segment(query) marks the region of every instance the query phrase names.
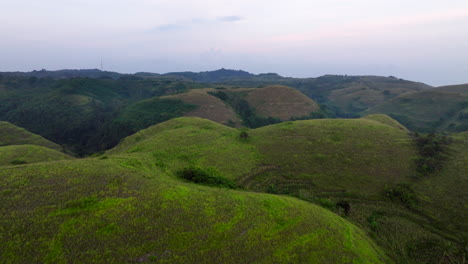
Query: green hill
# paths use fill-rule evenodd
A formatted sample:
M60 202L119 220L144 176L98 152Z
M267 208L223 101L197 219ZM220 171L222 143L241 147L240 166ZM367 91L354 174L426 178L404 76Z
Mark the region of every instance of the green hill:
M364 112L365 114L380 113L390 115L411 130L415 131L426 132L439 131L460 132L468 130L468 95L464 94L435 91L434 90L408 94L397 97Z
M468 94L468 84L461 84L459 85L453 85L437 87L433 89L434 91L447 92L463 94Z
M239 127L243 124L249 127L256 127L289 120L293 118L302 117L310 117L312 113L317 113L320 107L312 100L303 94L292 88L284 86L265 86L267 87L256 88L214 89L210 88L204 89L194 89L184 93L161 97L165 99L177 99L189 104L197 105L197 108L184 114L186 116L192 116L204 118L226 125Z
M318 104L297 90L290 87L275 85L277 86L270 86L254 89L246 95L246 100L256 111L259 116L278 118L283 121L287 121L294 117L310 116L311 113L318 112L319 108Z
M72 159L71 157L63 153L56 150L45 147L33 145L13 145L9 146L0 146L0 166L11 165L17 165L41 162Z
M25 145L25 144L41 146L52 149L59 150L63 150L60 146L52 142L47 140L40 136L32 133L23 128L18 127L8 122L0 121L0 146L15 145Z
M192 118L169 121L142 131L123 141L121 145L101 158L34 164L16 167L4 167L0 169L0 195L2 199L0 206L0 258L6 263L242 263L380 263L387 262L386 257L361 230L344 219L318 206L289 197L201 186L178 179L170 172L172 168L164 159L160 151L172 152L165 159L175 159L174 164L188 162L190 158L183 148L183 143L161 142L174 148L160 149L126 149L134 142L144 142L154 132L163 133L168 130L176 134L183 132L189 138L198 134L211 133L210 140L215 133L214 128L222 126L211 122ZM219 135L237 134L236 130L223 127ZM236 141L228 147L244 144Z
M378 115L360 119L330 119L287 122L247 131L244 137L240 131L205 120L194 118L183 118L168 121L141 131L127 138L107 154L116 157L131 155L138 162L151 163L170 176L187 167L214 168L227 178L252 191L291 195L323 206L345 217L371 234L373 238L397 263L437 263L447 256L452 259L462 259L463 243L467 236L463 231L463 221L454 222L449 219L464 219L463 204L467 168L463 160L466 156L466 141L456 139L449 147L457 152L452 152L442 171L423 178L418 177L416 162L419 156L415 141L399 123L386 116ZM448 176L450 181L441 185L436 185ZM438 196L444 194L446 198L438 201ZM449 176L450 171L459 171Z
M163 97L164 98L181 100L186 103L196 105L197 108L185 113L184 116L191 116L205 118L225 125L232 124L236 126L240 126L241 120L237 116L234 109L218 98L209 94L209 92L216 91L213 89L207 88L209 89L194 89L189 91L185 93Z

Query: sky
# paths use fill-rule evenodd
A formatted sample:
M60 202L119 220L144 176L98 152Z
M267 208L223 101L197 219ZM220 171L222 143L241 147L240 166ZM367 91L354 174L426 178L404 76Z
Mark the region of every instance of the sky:
M283 76L298 77L316 77L326 74L371 75L393 76L426 83L434 86L451 84L468 83L468 0L254 0L201 0L197 1L171 0L0 0L0 71L17 71L101 68L101 59L104 70L131 73L142 71L161 73L176 71L207 71L221 68L240 69L254 73L274 72Z

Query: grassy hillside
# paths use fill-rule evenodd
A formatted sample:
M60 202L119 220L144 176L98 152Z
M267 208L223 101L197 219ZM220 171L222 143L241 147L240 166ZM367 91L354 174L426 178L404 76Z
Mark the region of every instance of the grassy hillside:
M255 89L248 93L246 97L247 102L256 110L257 115L265 117L272 117L281 119L283 122L295 117L309 116L313 112L318 112L319 108L318 104L306 96L295 89L284 86L267 86L267 87Z
M58 145L52 142L47 140L40 136L32 133L23 128L18 127L8 122L0 121L0 146L15 145L25 145L25 144L41 146L48 148L58 150L63 149Z
M410 130L424 132L440 131L459 132L468 130L468 95L463 94L434 91L423 91L425 92L413 93L400 96L368 110L365 114L376 113L383 113L391 116L396 119Z
M368 119L380 122L381 123L391 126L391 127L399 129L404 131L408 131L408 129L394 119L393 119L387 115L383 114L371 114L373 115L369 115L362 118L367 119Z
M326 75L315 78L286 78L273 74L263 74L245 77L237 77L221 82L225 84L234 85L245 87L254 87L270 85L283 85L295 88L315 101L323 105L327 105L339 117L353 117L357 116L363 111L378 104L382 103L394 97L405 93L425 90L432 87L425 84L396 78L395 77L369 76Z
M2 200L0 207L0 258L7 263L197 263L382 263L387 259L364 233L344 219L320 207L289 197L201 186L180 180L166 170L158 154L160 150L150 149L139 152L135 149L126 154L104 156L100 158L34 164L17 167L4 167L0 169L0 193ZM162 124L165 128L186 133L192 130L194 126L221 126L210 122L202 122L198 125L187 119L182 119L183 123ZM185 152L176 151L167 159L180 159L186 162ZM142 137L151 130L159 130L162 134L164 128L152 127L138 135ZM123 142L121 151L130 139L138 140L136 135ZM226 127L221 133L236 131ZM215 133L211 128L205 127L206 132Z
M361 119L309 120L283 123L247 131L243 137L243 132L202 119L192 118L175 119L149 128L127 138L107 154L116 157L130 155L140 162L151 163L170 175L176 175L177 171L190 166L205 168L214 168L227 178L233 180L242 187L252 191L291 195L325 207L347 218L368 232L397 263L438 263L446 258L461 262L466 235L462 232L464 225L449 219L464 219L465 215L462 210L467 169L463 162L466 155L466 141L455 140L450 146L458 152L452 152L442 171L423 178L419 178L415 162L419 156L415 141L401 125L387 116L375 115ZM450 183L438 185L445 177L451 178ZM445 199L437 200L438 195L445 195ZM451 170L458 173L446 176ZM430 188L438 188L434 194ZM459 189L453 192L457 184Z
M9 146L0 146L0 166L15 165L19 165L39 162L43 162L59 160L63 160L72 159L71 157L63 153L56 150L45 147L33 145L13 145Z
M237 116L234 110L228 105L218 98L207 93L212 91L213 93L214 89L195 89L189 91L185 93L163 97L164 98L168 98L181 100L186 103L190 104L197 105L197 108L184 114L186 116L191 116L205 118L225 125L229 124L233 124L240 127L241 121Z
M185 116L192 116L204 118L223 124L238 127L242 124L249 127L256 127L287 120L293 118L309 116L319 111L319 106L311 99L294 89L286 86L266 86L268 87L256 88L214 89L210 88L204 89L194 89L184 93L162 97L170 99L178 99L190 104L198 105L198 108L185 114Z
M437 87L433 89L435 91L446 92L464 94L468 94L468 84L461 84L459 85L454 85Z

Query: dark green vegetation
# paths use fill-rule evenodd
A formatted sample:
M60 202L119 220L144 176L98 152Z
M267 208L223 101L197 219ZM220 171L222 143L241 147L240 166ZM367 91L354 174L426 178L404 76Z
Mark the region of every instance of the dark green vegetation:
M97 158L3 167L0 171L0 257L4 263L242 263L381 263L389 261L382 252L359 228L335 214L310 203L289 197L203 186L180 179L176 173L192 167L200 168L201 174L213 176L212 167L232 180L255 167L262 158L255 146L239 139L239 131L209 121L196 118L182 118L168 121L141 131L126 139L114 149L106 153L106 159ZM226 159L234 159L237 163L225 163Z
M216 187L223 187L231 189L235 189L237 187L234 182L226 178L215 168L209 167L205 169L199 167L191 166L178 171L177 175L181 178L192 182Z
M410 130L422 132L439 132L443 131L454 132L459 132L468 130L468 95L459 93L446 92L436 88L436 91L427 91L399 96L372 108L364 113L383 113L391 116L396 119ZM468 86L464 86L467 91Z
M262 117L257 115L256 109L251 106L244 97L245 97L245 94L237 92L217 91L215 92L210 92L211 95L215 96L224 101L233 108L243 121L243 125L251 128L255 128L272 124L279 123L282 121L278 118L270 117Z
M200 88L199 84L184 82L169 78L145 79L134 77L122 77L118 80L78 78L56 80L47 78L23 77L12 77L0 75L0 120L5 120L64 146L76 153L82 155L108 148L116 144L122 137L127 136L139 129L151 118L161 121L177 116L181 116L181 112L190 107L180 103L175 106L170 105L165 101L161 101L162 105L158 105L153 113L143 116L147 119L139 121L122 120L122 116L133 117L134 114L155 105L148 102L132 105L132 104L148 98L185 91L191 88ZM126 131L113 134L114 126L123 122L126 126Z

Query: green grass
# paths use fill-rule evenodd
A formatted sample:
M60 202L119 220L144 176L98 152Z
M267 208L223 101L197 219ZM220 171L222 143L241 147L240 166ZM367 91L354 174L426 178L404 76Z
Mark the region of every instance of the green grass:
M289 263L293 262L322 263L380 263L386 261L386 257L363 232L349 222L326 210L306 202L287 197L207 187L185 182L156 171L149 172L141 167L129 168L119 166L122 156L105 160L93 159L34 164L18 167L5 167L0 170L0 194L2 198L0 221L0 257L4 263L26 262L31 263L141 263Z

